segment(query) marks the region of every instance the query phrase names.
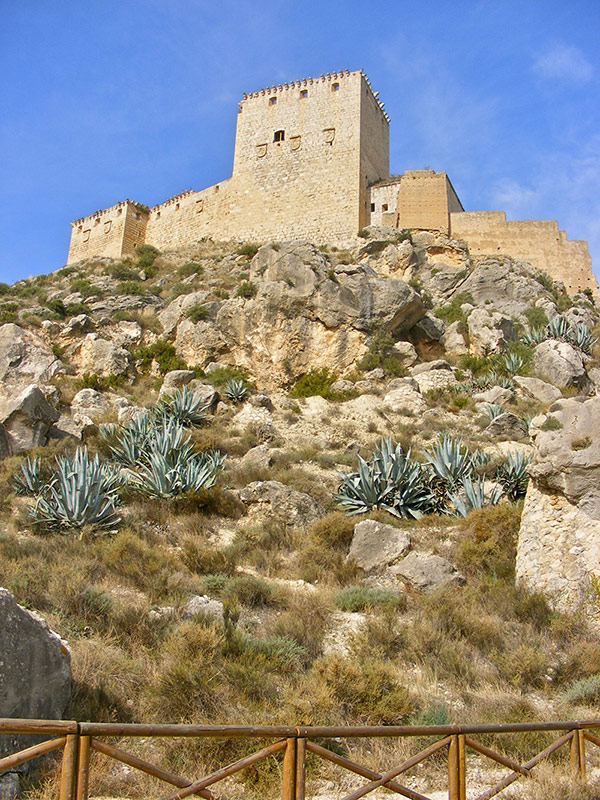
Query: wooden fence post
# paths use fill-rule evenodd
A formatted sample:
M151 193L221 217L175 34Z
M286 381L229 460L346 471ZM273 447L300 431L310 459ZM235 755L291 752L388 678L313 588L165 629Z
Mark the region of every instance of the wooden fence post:
M78 742L79 738L78 734L68 734L66 737L66 743L64 747L62 760L59 797L60 800L74 800L76 788L77 761L78 755Z
M296 782L296 738L291 737L287 739L287 745L284 752L283 767L283 773L282 800L295 800Z
M77 786L75 796L76 800L88 800L89 771L91 740L91 736L81 736L79 744L78 764L77 769Z
M448 800L466 800L465 759L465 738L463 734L453 735L450 741L448 752Z
M571 772L573 776L585 780L586 776L585 753L585 742L583 730L574 730L570 745L570 750Z
M300 738L296 740L296 785L295 800L305 800L305 778L306 756L306 738Z

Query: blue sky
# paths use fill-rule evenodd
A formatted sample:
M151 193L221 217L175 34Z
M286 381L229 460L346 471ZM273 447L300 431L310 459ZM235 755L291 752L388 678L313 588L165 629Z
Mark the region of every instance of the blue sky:
M587 238L596 272L600 276L600 5L597 0L452 2L437 0L410 2L306 0L294 3L277 0L117 0L0 0L0 75L2 80L0 143L3 160L0 182L0 280L9 281L57 269L65 263L72 220L127 197L152 205L186 188L201 189L231 175L237 103L244 91L336 69L365 69L391 117L391 172L427 167L448 172L466 210L505 210L510 218L556 218L570 239Z

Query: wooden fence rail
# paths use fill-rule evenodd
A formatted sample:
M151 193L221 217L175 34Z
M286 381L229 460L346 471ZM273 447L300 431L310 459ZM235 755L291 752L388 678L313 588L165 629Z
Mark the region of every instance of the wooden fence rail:
M447 762L447 788L449 800L466 800L468 772L466 755L467 750L510 770L502 779L473 800L490 800L520 778L528 778L536 765L564 746L569 745L571 774L584 782L586 775L586 742L600 749L600 737L591 731L600 729L600 719L562 722L464 725L411 726L312 727L94 723L89 722L13 719L0 718L0 733L36 735L53 737L0 759L0 774L47 753L62 749L57 800L88 800L92 753L98 753L150 776L170 786L171 790L157 800L180 800L193 796L219 800L210 787L252 765L279 754L282 759L281 800L306 800L306 757L324 760L367 780L341 800L357 800L382 787L411 800L432 800L401 782L400 777L435 754L445 751ZM199 779L175 774L105 741L107 737L257 738L276 741ZM381 773L325 747L313 740L350 739L384 737L391 740L403 738L435 738L434 742L410 757ZM558 733L556 739L524 764L475 740L475 735L525 733Z

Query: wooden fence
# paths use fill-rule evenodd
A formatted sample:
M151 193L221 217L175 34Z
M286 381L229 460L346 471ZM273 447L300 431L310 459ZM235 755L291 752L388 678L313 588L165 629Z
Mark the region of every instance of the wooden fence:
M496 784L477 796L476 800L489 800L520 778L530 776L534 767L562 747L569 746L571 774L584 781L586 774L586 743L600 747L600 737L591 731L600 728L600 720L534 723L464 725L331 727L243 726L91 723L87 722L0 719L0 733L38 735L51 737L38 744L0 759L0 774L41 755L62 750L58 800L87 800L89 791L90 757L97 752L170 785L174 790L160 796L159 800L181 800L192 795L217 800L210 787L252 765L279 753L282 760L281 800L306 800L305 774L307 758L323 759L366 779L365 783L339 800L356 800L381 787L413 800L432 800L425 795L401 783L398 778L436 753L445 754L447 761L447 788L449 800L465 800L468 783L465 754L469 750L507 769L507 774ZM186 777L172 773L106 741L121 737L252 738L274 740L271 744L204 777ZM430 737L436 740L409 758L381 773L334 752L315 741L383 737L391 740L410 737L421 739ZM474 737L525 732L557 734L555 740L524 764L477 741Z

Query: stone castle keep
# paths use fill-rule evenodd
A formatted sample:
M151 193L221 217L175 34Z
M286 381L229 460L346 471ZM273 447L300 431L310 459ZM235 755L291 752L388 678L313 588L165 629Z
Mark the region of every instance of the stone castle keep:
M127 200L74 221L67 264L100 255L117 259L133 252L138 244L149 243L164 251L202 239L265 241L304 238L318 243L347 244L355 242L358 230L369 225L437 231L465 241L473 255L506 255L525 260L564 283L569 293L589 288L596 293L598 286L591 269L591 261L586 241L569 241L554 221L507 221L503 212L465 211L446 173L429 170L408 171L398 176L389 176L389 118L363 71L344 71L270 87L245 95L239 104L232 177L200 191L185 191L152 208Z

